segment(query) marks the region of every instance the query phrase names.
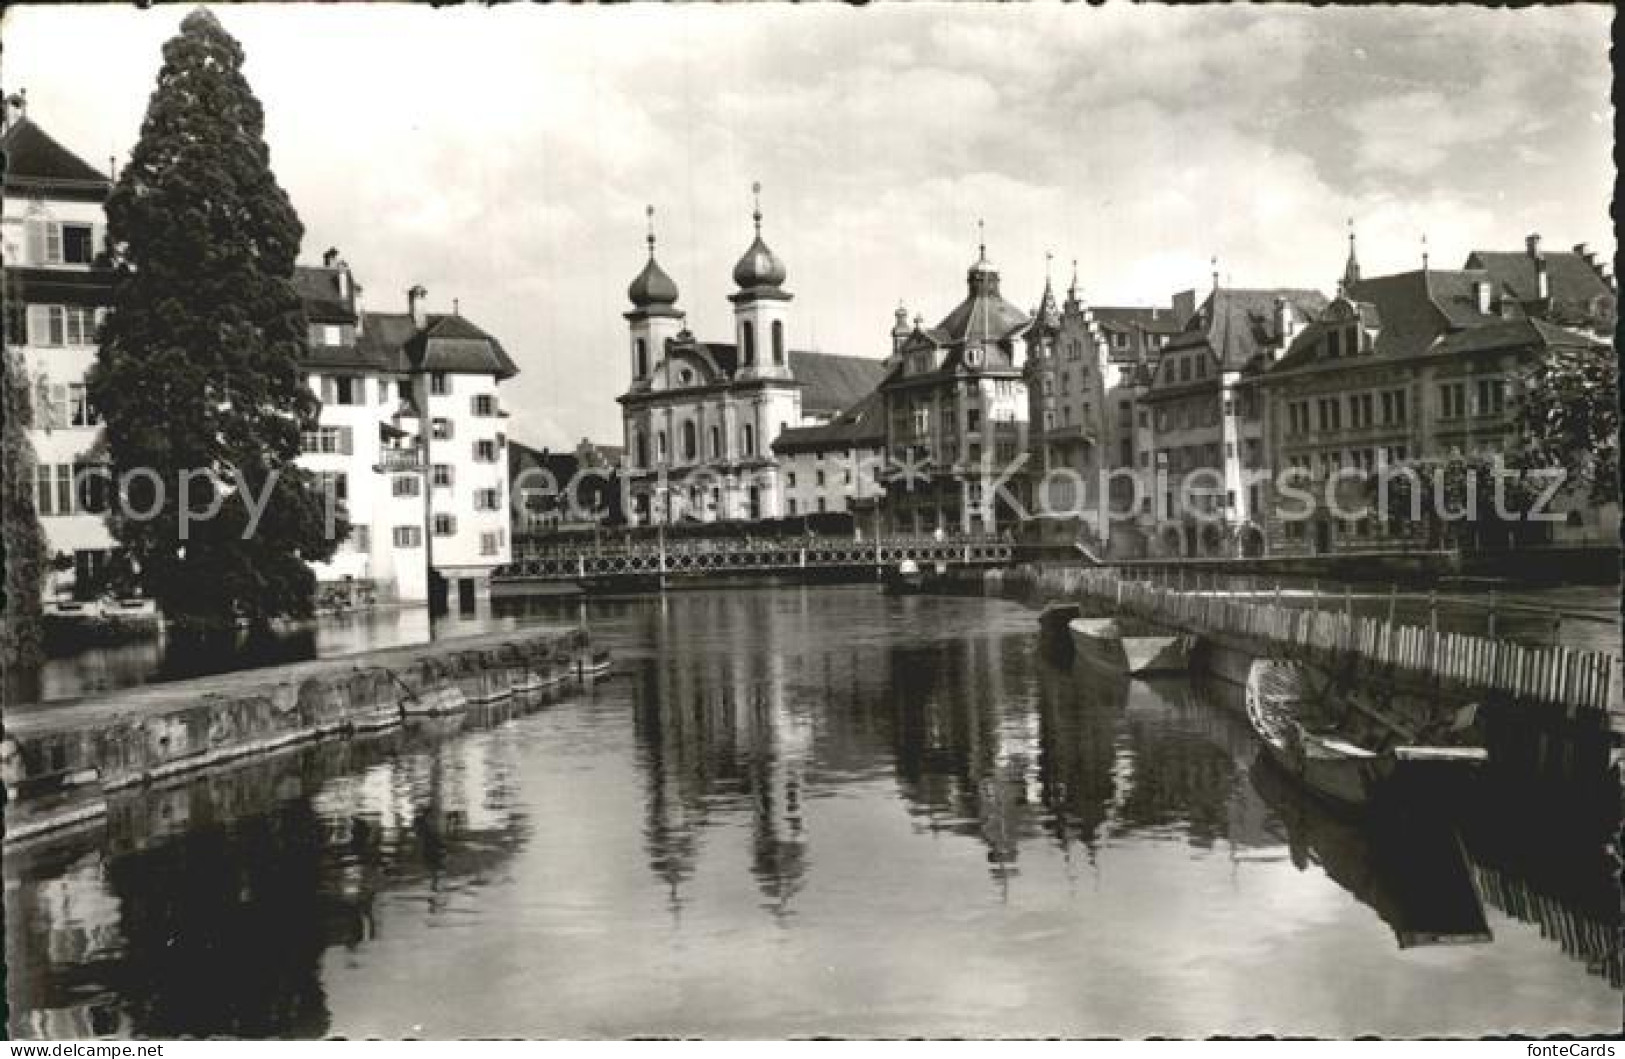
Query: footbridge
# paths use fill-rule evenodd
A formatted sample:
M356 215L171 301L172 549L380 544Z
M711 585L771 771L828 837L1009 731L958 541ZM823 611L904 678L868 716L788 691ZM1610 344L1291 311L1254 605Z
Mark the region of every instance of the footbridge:
M885 537L866 539L809 536L804 538L686 540L598 546L564 547L529 551L493 572L493 582L506 585L584 583L613 586L682 577L794 574L798 572L883 571L909 560L926 570L936 567L991 567L1009 565L1015 560L1019 545L996 537Z

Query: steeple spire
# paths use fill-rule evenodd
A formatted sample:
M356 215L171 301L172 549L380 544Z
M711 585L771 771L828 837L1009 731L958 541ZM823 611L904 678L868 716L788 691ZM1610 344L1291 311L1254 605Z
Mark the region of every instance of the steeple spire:
M650 257L652 260L655 254L656 238L654 227L654 221L655 207L651 204L646 206L647 228L647 234L646 238Z
M1348 234L1349 250L1344 272L1340 285L1341 292L1346 296L1352 296L1353 289L1360 283L1361 275L1356 252L1356 238L1352 216L1348 221Z
M1427 236L1425 232L1421 234L1422 257L1422 269L1425 274L1428 270L1429 264L1429 256L1427 240Z
M753 200L753 219L757 236L760 236L761 228L762 214L760 204L760 197L761 185L759 181L755 181L752 186Z
M1220 285L1220 276L1217 256L1213 255L1210 259L1211 272L1212 276L1212 286L1214 291L1217 291Z
M1053 258L1053 252L1045 251L1045 286L1036 314L1039 321L1048 326L1057 326L1059 322L1059 311L1053 291L1051 276L1051 265Z

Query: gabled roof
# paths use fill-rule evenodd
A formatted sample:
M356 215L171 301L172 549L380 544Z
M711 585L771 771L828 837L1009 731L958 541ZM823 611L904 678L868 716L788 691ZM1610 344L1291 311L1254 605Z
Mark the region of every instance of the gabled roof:
M1615 319L1614 290L1591 263L1575 251L1540 252L1546 264L1549 305L1539 306L1535 262L1528 252L1475 250L1468 257L1464 269L1484 271L1497 294L1508 296L1545 318L1569 324L1611 325Z
M1171 309L1158 307L1133 307L1091 306L1090 310L1096 321L1109 330L1126 330L1140 329L1149 333L1174 335L1181 332L1186 322L1176 318Z
M59 143L25 115L13 121L0 136L0 149L5 155L4 187L7 192L25 195L38 195L87 201L100 201L106 198L112 186L108 176Z
M826 424L786 429L774 441L772 447L775 452L799 452L851 447L883 441L885 435L884 404L880 394L876 389Z
M1290 288L1266 289L1220 288L1212 292L1183 331L1168 341L1166 353L1205 346L1211 350L1221 371L1241 371L1255 363L1267 348L1280 343L1276 319L1276 299L1284 297L1299 326L1319 318L1329 301L1317 290Z
M340 269L314 266L296 266L292 280L294 286L301 299L308 320L317 323L353 323L355 319L353 298L348 298L342 293Z
M499 379L514 376L518 370L499 342L467 319L455 314L428 314L423 331L419 331L409 313L384 313L366 312L356 342L357 355L362 362L381 365L386 370L402 373L413 371L444 372L458 374L495 374Z
M793 376L803 385L801 404L803 414L834 414L855 404L875 391L885 374L885 363L870 358L791 350L789 354L789 363Z

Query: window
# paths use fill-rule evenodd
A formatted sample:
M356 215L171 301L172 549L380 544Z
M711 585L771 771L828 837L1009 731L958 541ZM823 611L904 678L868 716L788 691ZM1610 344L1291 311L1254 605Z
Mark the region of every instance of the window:
M975 432L980 429L980 410L972 408L968 410L966 414L967 418L966 425L967 432Z
M1341 330L1335 329L1327 331L1327 353L1329 358L1336 358L1342 356L1342 342L1343 336Z
M741 322L741 354L743 363L746 367L755 365L755 334L753 321L745 320Z
M668 448L666 435L664 431L657 431L656 436L656 460L663 463L667 458L667 452Z
M453 424L448 418L436 417L431 420L431 439L440 441L450 440L453 436Z
M392 536L394 547L399 548L417 548L422 546L422 532L421 527L408 525L394 527Z
M324 404L349 406L361 404L362 399L362 386L363 380L347 376L323 376L322 381L322 400Z
M443 372L432 372L430 376L430 395L446 395L450 393L451 389L448 375Z
M73 224L63 223L59 229L59 240L60 262L68 264L90 264L94 256L92 226L87 224Z
M634 436L634 467L643 468L649 466L647 438L640 430Z
M1459 383L1450 383L1439 385L1440 407L1440 415L1442 419L1453 419L1463 417L1466 413L1465 384Z
M640 379L646 377L649 371L647 343L645 339L639 338L634 342L635 365L635 377Z
M338 346L342 345L342 330L341 326L328 324L322 326L322 344L326 346Z
M1341 402L1339 398L1322 398L1318 400L1319 424L1321 430L1334 430L1341 429Z
M787 513L792 516L798 515L798 507L796 498L792 497L787 500Z
M1477 414L1482 415L1503 413L1505 404L1505 383L1499 379L1482 379L1477 382Z
M391 390L391 381L384 379L378 379L378 404L383 405L388 404L390 400Z
M353 430L349 427L328 426L302 432L301 439L303 453L339 454L349 455L353 453Z
M98 313L94 308L86 306L30 305L27 310L27 339L30 344L55 347L94 345Z
M434 464L431 469L431 485L435 488L449 488L453 486L454 479L453 468L447 464Z
M497 415L496 401L494 395L488 394L475 394L472 399L472 414L479 417L492 417Z
M751 456L755 455L755 434L753 424L744 424L742 431L742 450L745 456Z
M106 514L110 506L112 481L110 468L103 464L81 464L73 464L72 473L76 488L76 501L80 512L88 514Z
M353 551L359 553L367 553L371 551L370 532L370 527L365 525L356 525L351 527L351 532L348 543Z
M52 470L51 465L43 464L37 464L35 468L35 484L36 488L35 505L37 514L41 516L51 516L56 514L55 502L55 495L52 486Z
M694 460L698 455L698 435L696 425L691 421L686 421L681 425L682 449L683 457L687 460Z
M1206 378L1208 369L1208 363L1206 358L1198 353L1195 358L1195 369L1194 374L1196 379L1202 379Z
M796 475L794 471L787 472L787 487L794 488L796 484Z
M771 337L773 361L775 365L781 366L785 364L784 330L782 321L774 320L771 326Z
M815 478L815 482L816 486L821 488L825 486L826 482L825 470L820 469L816 471Z
M446 537L456 535L456 517L450 514L438 513L433 516L433 532L436 537Z
M502 508L500 488L483 488L475 491L474 500L474 506L476 511L498 511Z
M69 425L80 427L98 425L99 416L89 401L87 388L84 383L69 383L66 387Z
M501 538L498 532L482 532L480 536L480 555L485 556L494 556L499 554L501 549Z
M1369 393L1355 394L1350 396L1351 427L1360 428L1372 426L1374 421L1373 408L1373 395Z
M1120 350L1129 348L1129 337L1127 334L1114 332L1112 335L1112 342L1113 348Z
M392 484L392 496L397 497L415 497L421 495L420 478L415 474L393 475Z
M495 441L490 439L477 439L473 447L473 457L475 462L486 463L495 463L497 459L497 445Z
M720 458L722 455L722 444L720 428L713 424L709 429L710 451L712 458Z
M1192 369L1191 358L1187 357L1181 357L1178 362L1179 374L1179 382L1186 382L1190 381L1192 377Z
M323 471L317 473L318 486L324 498L329 498L341 508L348 500L348 476L343 472Z
M823 514L826 510L826 500L823 496L816 497L816 511Z

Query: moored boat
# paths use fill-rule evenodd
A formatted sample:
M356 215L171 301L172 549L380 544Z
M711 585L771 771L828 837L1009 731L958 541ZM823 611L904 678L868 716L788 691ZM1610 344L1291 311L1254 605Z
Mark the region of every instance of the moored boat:
M1248 718L1268 754L1283 769L1314 792L1348 807L1365 807L1383 798L1404 765L1474 765L1486 759L1483 748L1466 744L1465 734L1472 721L1472 708L1457 713L1434 746L1418 742L1414 733L1367 710L1356 710L1352 696L1336 696L1328 681L1318 681L1306 666L1288 661L1257 659L1250 670L1246 695Z
M1039 612L1038 620L1041 630L1046 633L1055 633L1064 632L1071 621L1081 616L1081 606L1076 603L1067 603L1055 602L1047 605Z
M413 694L402 703L402 711L408 718L441 717L463 714L468 706L468 701L462 690L454 685L444 685Z
M893 568L887 569L885 577L885 586L888 591L895 593L906 593L919 592L925 587L927 576L917 561L910 559L903 559Z
M1187 672L1190 664L1191 637L1181 634L1159 634L1127 635L1121 621L1115 618L1095 619L1075 618L1067 626L1078 654L1097 663L1135 675Z

